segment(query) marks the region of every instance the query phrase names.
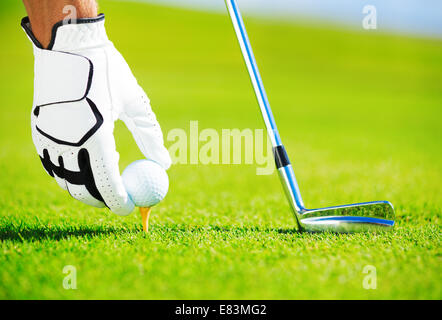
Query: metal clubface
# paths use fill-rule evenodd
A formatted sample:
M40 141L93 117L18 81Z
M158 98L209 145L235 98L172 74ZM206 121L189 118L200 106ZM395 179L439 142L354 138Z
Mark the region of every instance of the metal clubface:
M392 204L387 201L378 201L315 209L306 209L304 205L296 178L287 154L280 138L258 68L247 34L236 0L225 0L241 49L251 80L261 111L269 137L273 147L275 160L279 175L287 197L300 229L305 231L318 232L330 231L333 232L353 232L387 230L394 226L394 210Z

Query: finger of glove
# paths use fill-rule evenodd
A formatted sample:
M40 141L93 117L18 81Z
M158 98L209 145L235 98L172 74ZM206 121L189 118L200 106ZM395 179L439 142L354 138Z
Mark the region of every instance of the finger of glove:
M67 151L60 156L59 159L60 170L64 178L66 189L72 197L88 205L101 208L105 206L103 199L94 185L91 170L85 170L86 166L80 169L79 163L80 159L80 154L79 149L74 149Z
M59 169L60 167L59 163L60 159L60 152L62 152L55 147L45 146L48 148L42 149L42 155L40 155L40 159L44 168L48 174L54 178L57 183L63 190L67 190L66 183L62 173Z
M120 118L125 124L133 136L140 150L146 158L154 161L161 165L164 169L168 169L171 165L171 159L168 151L164 145L163 135L159 124L154 113L151 108L149 99L142 89L137 87L138 96L129 103L124 106L124 112L120 114Z
M105 207L105 203L103 201L99 200L93 196L91 194L84 185L75 185L68 182L66 182L67 189L70 195L74 198L86 204L94 207L101 208Z
M109 125L101 129L95 138L97 141L91 141L87 148L88 154L84 153L78 157L80 162L89 162L96 187L109 209L119 215L128 215L134 210L134 204L127 192L124 186L118 167L119 155L116 151L115 141L113 140L112 130Z
M54 173L54 178L59 186L59 188L60 186L63 190L68 191L68 188L65 180L59 177L55 174Z
M39 133L35 129L34 123L32 123L32 140L34 143L35 148L42 164L47 174L48 174L56 180L58 185L62 188L66 190L66 185L63 179L57 176L54 172L53 167L58 165L58 156L64 151L59 148L51 141Z
M57 167L59 167L59 160L60 154L64 151L56 145L55 145L50 141L47 138L43 137L37 133L33 132L33 136L34 144L43 166L46 172L55 179L57 183L62 189L67 190L66 182L65 182L64 178L59 176L60 172L58 172Z

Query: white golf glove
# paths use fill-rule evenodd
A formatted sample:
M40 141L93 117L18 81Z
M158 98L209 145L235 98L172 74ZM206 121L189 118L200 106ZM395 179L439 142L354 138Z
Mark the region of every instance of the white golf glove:
M126 62L107 37L104 25L104 14L95 18L81 19L69 24L58 23L53 27L52 40L48 49L44 49L34 36L28 18L22 19L22 26L33 44L35 59L34 99L31 117L32 135L35 146L45 169L63 189L67 190L75 199L96 207L106 206L119 215L126 215L132 212L134 205L124 187L118 167L119 156L117 152L113 135L114 121L121 119L132 133L137 144L145 157L157 162L166 170L171 166L171 160L168 152L164 145L161 129L151 108L149 99L134 77Z

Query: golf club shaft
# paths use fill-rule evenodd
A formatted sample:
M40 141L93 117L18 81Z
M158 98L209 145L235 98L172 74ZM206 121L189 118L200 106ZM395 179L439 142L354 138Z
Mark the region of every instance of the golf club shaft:
M276 164L285 192L296 218L299 224L299 212L305 211L304 205L294 173L288 157L280 138L267 96L250 43L236 0L225 0L241 49L251 80L261 111L269 137L271 141Z

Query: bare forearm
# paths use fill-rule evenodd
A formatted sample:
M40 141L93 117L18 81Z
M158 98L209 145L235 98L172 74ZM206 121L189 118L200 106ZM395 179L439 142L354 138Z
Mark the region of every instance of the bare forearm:
M32 30L35 36L44 47L47 47L51 39L51 31L54 24L66 18L67 14L76 14L75 18L79 18L96 17L98 13L98 8L96 0L23 0L27 12L30 20ZM75 8L75 12L72 12L71 8Z

